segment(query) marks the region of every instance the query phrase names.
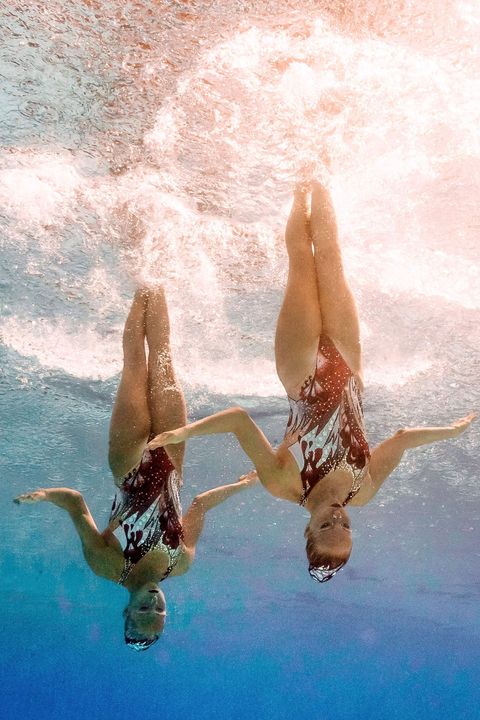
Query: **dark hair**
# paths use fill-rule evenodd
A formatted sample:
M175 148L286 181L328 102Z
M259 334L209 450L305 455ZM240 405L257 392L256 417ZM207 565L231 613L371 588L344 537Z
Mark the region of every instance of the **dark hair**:
M318 549L318 542L308 524L304 534L307 539L306 546L306 552L309 563L309 573L312 578L322 583L331 580L334 576L348 561L351 553L351 549L346 553L326 553L322 548Z
M124 639L127 646L134 650L138 651L142 651L147 649L159 639L159 635L141 637L133 638L135 637L130 637L125 634Z

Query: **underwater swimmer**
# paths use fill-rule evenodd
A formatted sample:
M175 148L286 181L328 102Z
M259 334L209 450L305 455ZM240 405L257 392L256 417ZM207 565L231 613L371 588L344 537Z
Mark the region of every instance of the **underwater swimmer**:
M329 581L348 561L352 547L351 525L346 506L368 504L399 463L407 450L441 440L456 438L465 431L477 415L471 414L447 426L402 429L370 451L365 432L361 396L363 385L359 322L356 303L344 273L334 210L328 190L317 181L297 185L285 234L289 263L288 281L276 328L275 351L277 372L289 399L290 413L283 443L275 450L247 413L240 408L232 408L185 426L159 434L148 444L152 448L171 447L195 436L216 433L233 433L256 468L260 481L272 495L304 506L310 514L305 533L310 576L321 582Z
M99 531L81 493L68 488L48 488L22 494L14 500L19 504L45 502L53 503L68 512L80 538L85 559L93 573L124 586L129 591L129 602L124 611L125 642L133 649L144 651L158 639L164 628L167 602L159 584L165 579L186 573L194 559L196 546L202 532L206 513L236 493L245 489L258 480L254 471L234 483L212 489L197 496L182 517L179 494L182 478L184 442L168 449L147 447L148 440L167 429L186 425L186 412L184 396L173 369L169 336L169 316L163 289L137 291L126 322L123 335L124 362L121 380L111 418L109 449L109 463L117 488L108 526L103 532Z

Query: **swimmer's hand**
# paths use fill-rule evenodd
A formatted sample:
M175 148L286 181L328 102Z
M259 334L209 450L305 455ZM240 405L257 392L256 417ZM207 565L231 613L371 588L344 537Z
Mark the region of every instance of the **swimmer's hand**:
M242 476L241 476L238 481L238 482L244 484L242 485L248 486L256 484L259 480L258 475L256 470L254 470Z
M470 413L470 414L452 423L451 427L452 431L452 437L457 437L463 433L478 416L478 413Z
M146 446L151 450L168 445L184 442L188 437L188 431L187 426L161 433L154 437Z
M47 493L45 489L39 489L39 490L28 492L20 495L14 498L13 502L17 504L27 504L36 503L40 502L47 501Z
M16 504L29 504L41 502L49 502L71 512L83 511L85 505L82 494L77 491L67 488L40 488L40 489L22 494L13 499Z

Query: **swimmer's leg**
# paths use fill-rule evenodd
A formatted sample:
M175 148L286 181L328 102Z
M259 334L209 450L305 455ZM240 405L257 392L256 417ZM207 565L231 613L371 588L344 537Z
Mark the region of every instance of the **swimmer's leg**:
M288 279L283 302L277 322L275 345L276 368L279 378L290 396L296 396L302 383L315 367L316 355L322 324L319 302L316 273L309 227L309 193L306 186L298 185L295 191L292 208L286 227L285 238L289 261Z
M172 360L170 341L170 328L168 310L164 291L160 288L149 292L146 315L146 334L149 351L148 366L148 401L150 410L152 435L156 435L167 430L175 429L186 424L186 406L182 389L175 375ZM185 446L181 444L168 446L167 452L181 477Z
M318 182L312 182L312 188L310 224L317 277L318 293L322 323L322 332L331 338L352 370L361 377L361 350L358 312L354 297L344 273L341 251L339 244L335 214L329 191Z
M109 438L109 465L116 481L120 481L139 461L151 430L150 414L147 395L147 369L145 349L145 317L147 301L147 290L139 290L135 295L124 329L123 338L123 357L124 361L122 375L112 413Z

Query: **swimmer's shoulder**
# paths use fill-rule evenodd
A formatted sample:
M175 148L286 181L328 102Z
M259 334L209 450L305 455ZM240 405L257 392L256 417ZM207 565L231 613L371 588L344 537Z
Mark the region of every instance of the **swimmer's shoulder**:
M180 554L174 567L171 573L171 576L176 576L181 575L187 572L190 568L195 558L196 551L196 547L188 547L184 546L183 550Z
M112 581L117 582L122 572L124 563L124 559L120 544L109 530L102 532L102 538L106 541L102 547L87 547L83 546L83 555L89 567L96 575ZM115 542L111 541L110 534Z
M362 483L360 488L358 491L350 501L348 506L363 506L367 504L372 498L375 494L376 491L369 471L367 470L362 479Z
M263 474L259 473L259 478L265 488L272 496L298 504L301 500L303 493L300 472L296 460L286 445L282 443L275 451L277 462L276 468L267 474Z

